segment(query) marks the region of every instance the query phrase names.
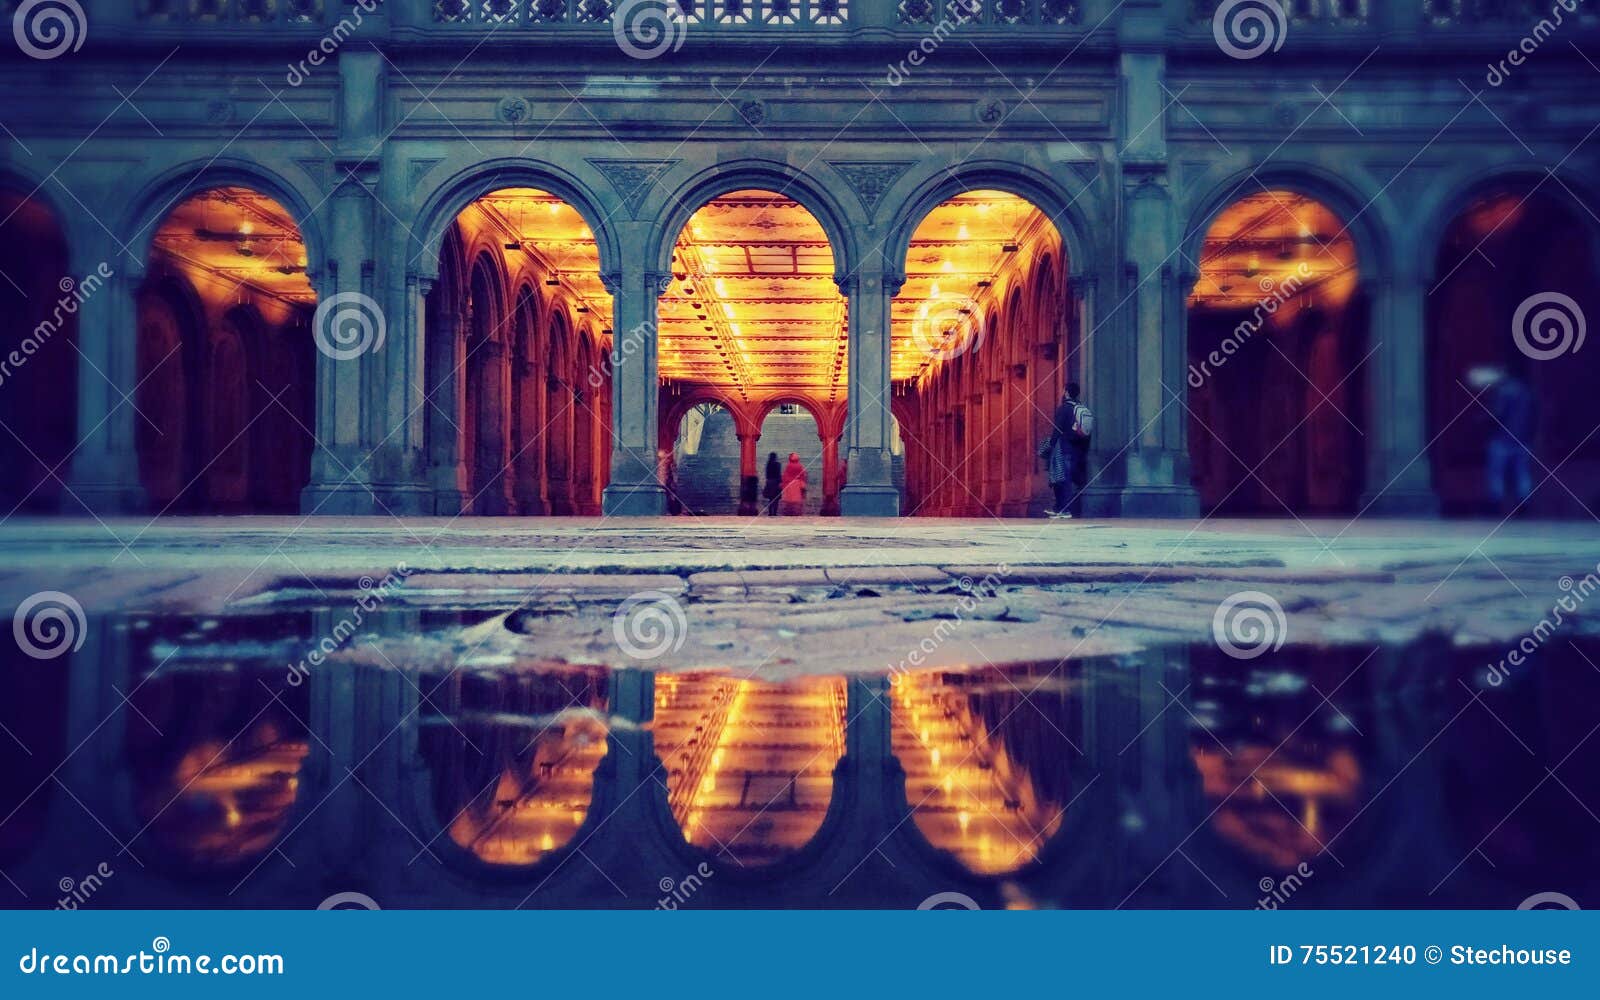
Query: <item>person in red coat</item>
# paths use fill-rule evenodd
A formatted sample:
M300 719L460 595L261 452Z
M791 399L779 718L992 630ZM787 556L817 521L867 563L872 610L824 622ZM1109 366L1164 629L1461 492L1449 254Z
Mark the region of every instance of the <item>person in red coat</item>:
M787 516L797 516L803 513L807 484L807 472L797 453L791 453L782 475L782 486L780 504L780 514Z

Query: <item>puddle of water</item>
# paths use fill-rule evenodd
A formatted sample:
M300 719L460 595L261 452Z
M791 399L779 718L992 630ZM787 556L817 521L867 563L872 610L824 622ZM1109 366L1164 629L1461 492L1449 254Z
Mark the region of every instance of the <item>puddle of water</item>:
M1209 646L1173 647L1108 658L776 683L723 671L662 673L567 664L430 662L401 668L367 656L306 664L329 615L307 610L210 620L131 617L93 622L84 648L58 660L0 659L0 868L21 887L131 852L177 904L131 887L123 905L303 905L302 887L353 877L405 887L407 905L506 905L548 891L529 905L654 906L657 885L704 865L702 905L912 905L937 891L960 890L995 904L1141 907L1502 906L1544 891L1600 899L1600 641L1556 638L1507 675L1487 670L1503 654L1430 640L1408 647L1291 648L1242 661ZM364 816L331 845L324 805L344 789ZM403 634L462 624L462 614L405 612L380 627Z

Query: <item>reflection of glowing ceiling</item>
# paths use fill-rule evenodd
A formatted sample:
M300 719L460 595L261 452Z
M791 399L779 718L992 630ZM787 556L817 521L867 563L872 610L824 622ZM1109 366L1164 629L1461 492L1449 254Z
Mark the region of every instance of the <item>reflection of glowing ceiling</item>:
M513 274L531 257L543 274L555 276L580 308L589 308L588 319L608 328L611 321L611 298L601 282L599 252L593 232L577 210L556 196L536 189L510 188L493 192L468 207L461 219L470 231L477 231L479 223L491 227L504 251L508 271Z
M741 191L718 197L698 210L680 235L674 253L674 281L659 303L660 371L664 379L710 385L741 394L782 389L814 392L823 399L842 394L846 376L846 304L834 281L834 257L823 228L809 212L793 200L764 191Z
M1326 306L1342 305L1353 293L1357 279L1355 245L1340 219L1326 207L1305 196L1283 191L1264 191L1236 201L1220 214L1205 237L1201 253L1200 276L1188 302L1192 306L1222 309L1250 309L1279 291L1290 278L1303 289L1316 291L1317 301ZM1309 276L1301 277L1300 266L1304 265Z
M981 190L966 193L946 201L929 213L913 234L906 263L906 280L892 306L892 380L911 379L923 371L936 354L944 353L973 333L1007 287L1011 272L1024 273L1044 255L1056 253L1060 240L1053 224L1027 200L1005 192Z
M179 204L162 224L155 237L155 249L191 267L207 272L230 287L246 285L299 305L314 305L315 295L305 274L306 249L296 223L276 201L243 187L222 187L201 192Z

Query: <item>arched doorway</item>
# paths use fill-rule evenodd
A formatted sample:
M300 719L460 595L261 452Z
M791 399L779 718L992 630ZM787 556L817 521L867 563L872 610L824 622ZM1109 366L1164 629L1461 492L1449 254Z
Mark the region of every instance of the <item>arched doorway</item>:
M1360 290L1356 245L1344 221L1319 200L1290 190L1268 190L1240 198L1223 209L1207 229L1199 254L1199 275L1188 300L1188 404L1193 479L1205 513L1302 515L1354 513L1364 484L1367 338L1368 306Z
M311 325L317 299L307 276L306 246L295 220L276 200L246 187L223 186L196 193L175 206L155 232L145 281L137 294L137 367L135 437L142 481L155 511L250 513L295 510L309 477L314 438L315 346Z
M1581 350L1587 318L1600 315L1592 223L1561 198L1526 184L1508 183L1480 191L1449 223L1437 252L1436 279L1427 298L1428 439L1435 486L1445 513L1577 517L1600 508L1600 420L1588 404L1588 394L1600 380L1600 350ZM1489 440L1510 433L1517 451L1526 450L1533 494L1519 507L1508 494L1502 506L1491 502L1486 465ZM1508 428L1496 402L1502 388L1474 385L1474 371L1499 370L1525 386L1532 398L1534 419L1528 427Z
M1066 310L1062 236L1054 222L1028 199L1001 190L971 190L934 206L913 231L906 259L906 279L892 305L891 378L904 454L898 461L910 504L905 513L942 516L1026 516L1044 511L1048 476L1035 451L1049 433L1050 415L1068 380L1070 312Z
M658 307L662 427L692 399L724 399L754 418L777 402L792 403L816 413L835 412L844 405L847 393L847 305L835 281L835 256L826 231L817 218L794 198L768 190L736 190L710 199L691 215L676 240L672 256L672 280ZM761 504L749 485L762 477L754 428L737 428L741 512L754 513ZM836 455L838 428L819 420L830 441L806 451L817 455L812 482L817 512L835 513L823 506L822 454L831 448Z
M708 515L726 515L739 513L742 498L740 429L734 413L720 402L704 401L683 406L675 421L663 426L664 435L670 443L664 448L663 479L668 494L667 501L669 514Z
M470 202L456 217L441 242L438 280L429 293L425 312L427 439L436 514L584 514L596 512L608 465L609 433L598 422L609 418L610 368L601 362L610 348L611 297L601 282L597 238L583 214L561 197L540 189L516 187L494 190Z
M0 480L0 515L20 510L53 511L60 506L76 429L77 311L82 297L97 292L100 276L71 276L67 242L56 217L43 201L0 187L0 464L7 472Z
M762 471L764 488L766 463L774 453L781 467L786 467L791 454L797 455L808 477L803 508L804 515L811 516L837 512L836 487L827 480L836 456L825 456L826 438L821 422L808 406L798 402L774 404L762 420L756 446L758 465Z

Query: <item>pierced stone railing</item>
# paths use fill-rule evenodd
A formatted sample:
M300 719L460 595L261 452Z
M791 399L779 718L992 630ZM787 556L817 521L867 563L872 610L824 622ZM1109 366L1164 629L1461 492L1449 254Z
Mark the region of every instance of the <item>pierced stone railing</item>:
M544 24L606 24L621 16L626 24L634 17L650 17L649 4L635 5L626 0L433 0L431 12L434 25L533 26ZM681 24L736 25L843 25L849 22L851 0L663 0L655 6L656 15L665 14L665 20Z
M322 23L329 0L135 0L137 17L143 22L198 24L271 24L302 25Z
M1076 0L898 0L896 11L898 25L918 26L983 24L1000 26L1011 25L1073 25L1082 23L1084 5Z
M1372 0L1268 0L1252 3L1248 1L1232 9L1237 12L1248 11L1253 8L1264 11L1274 4L1291 23L1361 26L1366 25L1372 20ZM1211 21L1220 9L1232 0L1192 0L1192 19L1196 21Z
M1548 18L1590 24L1600 21L1600 14L1581 2L1574 11L1565 10L1566 5L1554 0L1422 0L1422 16L1425 23L1435 26L1497 26L1523 24L1531 25Z

